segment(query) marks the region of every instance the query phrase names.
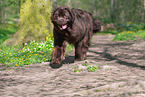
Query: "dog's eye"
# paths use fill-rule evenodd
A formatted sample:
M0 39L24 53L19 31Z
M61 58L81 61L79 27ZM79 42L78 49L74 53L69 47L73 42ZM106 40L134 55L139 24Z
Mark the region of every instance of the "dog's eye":
M68 17L64 16L65 19L68 19Z
M57 20L58 20L58 17L57 16L53 17Z

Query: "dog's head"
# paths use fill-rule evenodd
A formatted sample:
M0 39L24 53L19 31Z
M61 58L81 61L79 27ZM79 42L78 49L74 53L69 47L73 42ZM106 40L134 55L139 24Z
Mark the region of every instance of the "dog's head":
M66 7L57 7L57 8L53 10L51 17L51 20L54 25L55 26L59 28L61 30L68 29L66 28L70 26L71 23L72 25L73 20L74 20L72 12L70 8Z

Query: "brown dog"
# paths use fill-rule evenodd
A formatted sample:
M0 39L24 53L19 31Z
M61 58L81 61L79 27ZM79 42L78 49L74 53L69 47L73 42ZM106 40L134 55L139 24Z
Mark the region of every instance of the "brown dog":
M88 13L88 12L78 9L73 9L66 7L57 7L57 8L53 10L51 18L52 22L54 25L54 33L53 31L54 37L54 49L52 50L51 59L51 64L56 65L61 64L62 60L64 59L64 55L67 43L68 42L74 45L75 47L75 60L85 60L87 56L86 57L86 52L87 52L90 45L90 41L93 34L93 32L98 32L101 28L101 23L99 20L95 19L92 18L91 14Z

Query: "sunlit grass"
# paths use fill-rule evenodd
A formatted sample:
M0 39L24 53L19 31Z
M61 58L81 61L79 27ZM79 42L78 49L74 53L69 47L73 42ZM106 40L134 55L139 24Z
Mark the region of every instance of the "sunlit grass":
M138 38L145 39L145 24L138 24L130 22L128 22L123 24L117 25L115 25L115 28L117 29L108 29L100 33L111 34L115 35L114 39L112 40L116 41L120 41L131 40L136 40Z
M35 63L39 63L45 61L43 62L48 61L50 61L50 54L53 47L53 40L54 39L50 38L44 42L39 43L34 41L31 41L28 45L26 42L24 47L15 47L1 46L0 49L0 64L3 64L11 67L12 66L21 66Z
M133 31L126 31L122 32L115 36L113 40L118 41L131 40L136 40L138 38L145 39L145 30L139 30L135 32Z
M29 44L25 43L24 47L18 46L19 47L15 47L1 46L0 49L0 63L2 66L2 64L9 67L16 66L16 67L19 66L27 65L35 63L48 62L50 61L50 58L51 52L54 46L53 45L53 38L50 38L50 36L48 36L47 35L46 40L47 41L39 43L34 41L31 41ZM68 54L72 47L73 46L69 45L67 47L67 53L65 54Z

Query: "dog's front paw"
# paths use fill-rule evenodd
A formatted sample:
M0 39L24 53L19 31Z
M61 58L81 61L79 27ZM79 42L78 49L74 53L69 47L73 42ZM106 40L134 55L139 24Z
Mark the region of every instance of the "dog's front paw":
M51 64L56 65L60 65L61 63L61 62L60 58L56 58L56 59L51 60Z

